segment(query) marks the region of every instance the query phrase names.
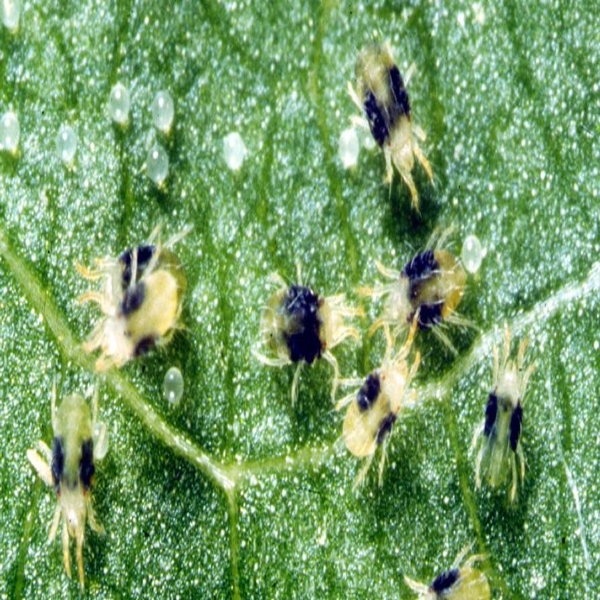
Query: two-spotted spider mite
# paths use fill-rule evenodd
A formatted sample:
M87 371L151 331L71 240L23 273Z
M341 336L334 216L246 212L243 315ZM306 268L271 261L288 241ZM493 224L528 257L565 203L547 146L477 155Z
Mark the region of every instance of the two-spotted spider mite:
M180 327L179 321L186 284L186 280L181 263L170 248L189 231L184 231L164 244L151 242L158 233L158 227L152 234L150 243L127 249L117 258L97 259L97 267L94 271L77 264L78 272L87 280L103 280L103 291L88 291L80 297L79 302L96 302L104 315L83 345L85 351L92 352L100 348L100 355L96 362L96 370L103 371L113 366L120 367L131 359L144 354L156 346L168 343L176 329Z
M476 431L473 440L473 448L477 445L479 438L483 440L477 456L475 474L477 488L481 487L481 473L493 488L505 482L510 469L512 482L510 496L511 502L515 500L519 475L522 482L524 478L525 463L520 440L524 397L529 378L535 367L534 363L524 370L523 366L528 340L524 338L519 347L516 363L509 359L511 338L509 328L505 326L505 337L502 356L500 360L497 347L494 347L494 386L488 397L484 420ZM517 456L520 463L520 470L517 466Z
M343 385L360 385L359 390L341 399L336 406L337 411L348 405L343 426L343 437L346 447L354 456L365 459L364 464L360 470L355 481L354 488L358 487L363 481L369 469L377 449L381 446L381 455L378 472L379 486L382 482L387 448L389 436L401 410L405 406L414 403L415 393L410 387L411 381L417 373L420 362L420 353L416 353L411 366L407 360L416 330L417 322L415 318L404 346L394 355L392 355L393 343L387 327L385 328L387 344L386 354L381 366L370 373L365 380L343 380Z
M348 92L353 101L366 117L371 134L384 153L386 165L385 183L391 185L393 176L394 165L410 191L412 204L418 211L419 197L411 174L416 156L431 181L433 177L431 166L418 145L417 138L424 142L426 137L422 129L412 123L410 103L403 78L394 61L390 47L387 43L382 45L375 44L367 47L359 54L356 64L356 89L348 82Z
M343 295L324 297L317 294L310 288L299 283L288 285L279 274L271 274L270 282L279 286L264 308L260 324L261 341L267 353L253 352L259 361L269 366L280 367L294 363L298 365L294 375L291 392L292 403L296 402L299 373L303 364L311 364L321 357L331 364L334 370L334 377L332 387L332 398L334 398L339 379L339 371L338 364L331 350L347 338L359 339L358 330L346 324L346 319L361 315L361 311L347 305ZM298 280L301 281L300 269L298 266Z
M444 329L446 324L469 326L470 322L458 315L456 311L464 293L466 282L466 274L458 259L443 247L452 229L448 229L440 235L437 231L433 233L425 250L412 257L400 272L385 267L378 262L376 264L380 274L393 281L370 288L360 288L359 293L376 298L385 298L383 314L375 321L370 329L370 333L383 326L391 327L394 340L404 331L416 317L419 329L432 331L451 351L456 352Z
M473 555L460 566L465 556L471 548L471 544L463 549L456 559L451 569L444 571L437 576L430 585L424 584L405 577L406 584L419 595L420 600L490 600L490 588L485 574L472 566L484 559L484 555Z
M43 441L39 441L36 446L42 456L35 450L29 449L26 456L46 486L54 486L57 495L58 503L49 534L49 540L53 542L62 516L63 526L62 531L63 561L67 575L71 578L69 540L75 538L78 570L81 588L84 589L83 548L86 520L95 532L104 533L102 526L97 522L93 508L91 493L95 470L94 460L100 460L106 454L107 446L106 430L104 426L96 423L97 409L97 393L94 397L93 416L86 401L79 395L73 394L64 398L57 411L56 407L56 387L53 386L51 405L52 409L52 424L54 434L51 451Z
M512 483L510 493L511 502L515 500L519 476L523 482L525 469L525 462L520 440L523 412L522 407L529 378L536 365L532 364L524 370L524 361L528 340L524 339L519 346L516 363L509 359L511 337L509 328L505 325L505 335L502 356L499 360L498 348L494 346L494 385L489 395L485 411L485 418L476 431L473 440L474 449L481 437L482 441L476 460L475 477L477 489L481 487L482 474L492 488L504 483L510 470ZM517 468L517 456L521 467Z

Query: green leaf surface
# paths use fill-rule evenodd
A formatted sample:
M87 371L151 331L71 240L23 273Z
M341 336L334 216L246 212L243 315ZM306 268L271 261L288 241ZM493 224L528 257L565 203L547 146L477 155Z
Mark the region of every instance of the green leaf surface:
M184 598L412 598L403 576L429 582L472 540L496 598L595 598L600 577L600 421L597 392L600 368L599 95L600 13L598 2L425 2L364 4L324 2L158 2L131 0L114 2L25 2L18 31L0 30L0 114L12 109L19 117L21 136L17 155L0 152L0 499L0 598L78 597L78 582L65 577L60 540L46 541L57 498L36 476L25 455L38 439L51 442L50 395L54 379L63 393L100 391L100 419L108 425L111 449L96 473L95 508L107 535L87 531L84 552L87 597ZM359 465L339 440L343 420L329 399L331 370L324 362L302 372L296 406L289 399L293 370L266 368L252 356L271 271L293 279L298 261L312 287L325 295L347 292L379 281L374 260L397 269L440 227L453 226L456 252L467 235L476 233L487 252L479 272L470 278L460 312L479 329L448 332L459 352L456 358L431 336L417 336L423 360L415 385L420 402L401 414L390 441L382 488L373 468L361 490L351 492ZM176 246L188 279L183 331L164 349L99 377L80 346L98 317L97 308L75 302L89 286L73 268L145 241L160 222L165 238L192 224L194 230ZM421 214L412 211L408 192L397 177L391 191L384 185L382 153L362 150L356 170L344 170L336 152L339 136L357 112L346 92L358 50L374 38L389 39L402 73L414 62L417 68L408 86L415 120L428 134L424 148L436 175L432 186L418 165L414 172L421 197ZM505 489L476 491L471 441L493 382L492 347L501 342L506 322L517 340L530 337L529 361L536 361L524 411L523 440L527 476L512 507ZM362 342L335 349L344 377L362 377L382 360L380 338L365 336L377 309L362 299L369 316L360 322ZM165 186L159 190L145 172L147 145L153 134L166 146L171 166ZM153 133L150 104L158 89L170 90L176 104L171 136ZM119 80L131 91L131 112L126 128L112 124L106 108L110 89ZM56 155L55 136L65 122L77 131L79 143L73 168L67 169ZM170 365L179 367L186 383L182 403L174 409L161 396L163 377ZM249 152L239 172L229 171L223 158L223 137L239 131Z

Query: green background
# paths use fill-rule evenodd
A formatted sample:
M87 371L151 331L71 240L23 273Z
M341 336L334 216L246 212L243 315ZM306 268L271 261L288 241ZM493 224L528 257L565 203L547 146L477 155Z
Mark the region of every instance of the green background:
M600 505L599 328L599 100L600 8L597 2L429 2L360 4L327 2L251 3L178 2L28 2L17 33L0 30L0 113L14 109L22 125L18 156L0 153L0 495L0 598L79 596L78 582L64 575L60 540L48 545L47 536L56 501L26 460L26 451L38 438L50 443L50 389L56 378L63 393L100 389L100 417L110 430L110 451L97 470L94 506L107 535L87 531L84 558L89 597L412 598L403 575L429 582L469 542L488 557L484 564L495 598L597 598ZM334 412L329 396L331 369L324 363L302 372L297 405L288 400L293 370L264 368L252 356L271 271L293 278L297 261L302 263L306 281L324 295L345 292L376 282L375 259L397 269L426 242L434 228L453 225L455 252L468 234L476 234L488 252L480 270L470 281L460 312L480 329L449 334L460 353L456 359L429 335L417 337L423 361L415 386L420 403L402 415L392 436L383 486L378 488L374 469L358 494L350 491L359 466L339 442L342 416ZM188 277L183 330L167 348L99 378L79 346L99 316L96 308L75 303L88 286L73 268L145 241L160 222L166 237L192 224L194 230L176 247ZM423 210L414 213L405 186L384 187L382 154L362 151L355 171L344 171L337 156L338 137L356 111L346 92L357 52L375 36L390 40L401 72L414 62L418 68L409 85L414 120L429 134L424 149L434 169L433 186L419 167L414 168ZM492 384L492 352L507 322L517 340L531 338L528 360L538 364L527 391L522 438L528 471L514 507L507 503L507 490L475 492L471 439ZM143 171L153 95L160 89L169 89L175 101L175 126L166 144L172 168L164 190L158 190ZM344 376L363 376L381 360L380 335L335 349ZM119 80L130 88L130 123L123 129L111 124L106 107L110 88ZM71 124L80 138L74 168L68 171L56 156L55 136L61 123ZM181 405L173 410L161 397L163 374L173 364L183 371L186 389ZM238 173L228 171L222 156L223 136L238 130L249 151ZM367 302L363 334L378 310Z

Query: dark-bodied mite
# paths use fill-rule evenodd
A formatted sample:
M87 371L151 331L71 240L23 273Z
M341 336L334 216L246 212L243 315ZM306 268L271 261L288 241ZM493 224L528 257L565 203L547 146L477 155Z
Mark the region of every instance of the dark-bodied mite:
M300 369L303 364L310 365L322 357L333 366L334 372L332 395L334 398L339 379L339 371L337 361L331 351L335 347L349 337L358 339L358 331L347 324L347 319L362 314L361 310L348 306L343 295L323 297L301 283L300 269L298 266L298 283L289 285L279 274L270 275L270 283L279 287L268 300L261 317L260 326L260 345L264 348L264 352L255 349L254 354L259 361L269 366L282 367L291 364L297 365L293 380L291 393L292 403L296 402L298 381Z
M419 600L490 600L490 588L485 574L472 566L484 559L484 555L473 555L461 565L464 558L469 551L472 545L468 544L456 558L452 567L438 575L429 585L415 581L405 576L405 581L409 588L419 595Z
M411 382L418 370L420 362L420 355L417 351L410 367L407 359L411 348L417 325L415 320L403 347L393 355L393 341L386 327L387 350L382 365L370 373L365 380L344 380L343 385L360 385L359 389L343 398L335 405L338 411L348 405L343 426L343 439L348 450L356 457L366 459L358 474L354 484L355 488L363 482L378 448L382 447L379 468L379 482L381 486L389 436L401 410L406 406L414 403L417 394L411 387Z
M52 401L52 421L54 436L52 442L52 451L42 440L37 443L37 451L31 448L27 453L28 459L42 480L56 491L58 503L49 534L50 542L55 538L61 519L63 524L62 536L64 568L71 578L69 542L72 537L75 541L80 586L84 589L83 547L86 521L95 532L103 533L103 529L96 519L92 504L92 488L94 480L95 466L94 462L104 457L107 449L106 427L96 422L97 404L97 394L94 399L94 411L92 416L88 403L79 395L73 394L65 397L56 411L56 390L53 386Z
M449 228L440 234L438 230L434 231L425 250L414 255L404 266L401 272L388 268L377 262L377 268L382 275L392 281L369 288L361 288L357 291L361 294L384 299L384 307L381 316L377 318L370 329L370 334L382 326L391 328L394 339L402 334L416 317L420 330L431 330L451 351L455 350L445 331L445 325L471 326L470 322L459 315L456 310L461 301L466 286L466 274L460 262L444 245L452 230Z
M525 354L528 342L526 337L519 346L516 362L509 359L511 337L509 328L505 325L504 347L500 358L498 348L494 346L494 383L486 404L484 419L475 432L473 439L473 448L482 440L476 459L475 474L476 487L480 489L483 477L493 489L503 484L510 474L511 483L510 492L511 503L515 500L519 480L524 481L525 462L520 439L523 413L523 402L529 378L535 367L534 363L525 369L524 364ZM517 458L520 465L518 469Z
M168 343L179 324L186 284L186 279L180 261L170 248L190 230L186 230L167 241L164 245L152 242L127 249L117 257L96 260L97 268L93 270L76 264L79 273L87 280L103 280L102 291L88 291L79 298L80 302L94 302L100 305L103 316L83 345L84 351L93 352L100 348L100 355L96 362L96 370L103 371L113 366L120 367L133 358L143 355L156 346ZM151 234L151 240L158 235L159 227Z
M410 103L404 80L394 60L389 44L371 44L359 53L356 63L356 83L354 87L348 82L348 91L353 101L364 114L373 138L383 150L386 164L385 183L391 185L394 166L409 189L413 207L418 210L419 204L419 196L411 174L416 158L432 181L433 177L431 166L419 146L417 138L423 141L427 138L422 129L412 123Z

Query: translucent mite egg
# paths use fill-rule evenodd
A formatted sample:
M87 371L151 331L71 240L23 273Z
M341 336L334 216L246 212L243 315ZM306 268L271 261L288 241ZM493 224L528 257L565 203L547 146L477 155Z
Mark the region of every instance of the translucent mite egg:
M77 150L78 138L76 132L69 125L61 125L56 138L56 149L58 157L61 160L66 164L71 164L73 161Z
M149 149L146 160L146 167L149 178L158 186L162 186L168 175L169 167L169 159L166 151L162 145L156 143Z
M154 126L159 130L165 133L169 132L172 126L174 115L174 104L171 95L166 91L159 91L155 96L151 106L152 118Z
M165 375L162 390L164 399L168 401L170 404L175 405L179 404L184 392L184 383L182 375L179 369L175 367L171 367Z
M338 154L344 168L345 170L356 166L358 159L360 148L358 136L354 128L350 128L343 131L340 136L338 144Z
M127 123L130 107L130 97L128 89L122 83L117 83L112 87L109 98L108 108L111 119L118 124L123 125Z
M22 8L22 3L18 0L2 0L0 3L0 12L3 24L7 28L12 31L16 31L18 28L20 16Z
M94 423L93 428L94 451L94 455L97 460L102 460L106 455L108 451L109 446L109 442L108 433L105 424L99 423Z
M20 128L18 118L14 112L6 112L0 120L0 149L8 151L14 154L17 149L20 137Z
M462 262L467 272L474 274L479 270L485 253L482 247L480 240L474 235L469 235L464 241L462 248L461 255Z
M223 143L223 153L226 164L231 170L236 171L240 169L244 161L247 151L243 141L239 133L234 132L225 136Z

